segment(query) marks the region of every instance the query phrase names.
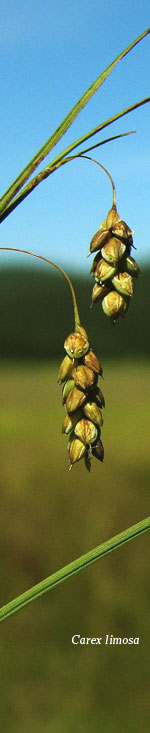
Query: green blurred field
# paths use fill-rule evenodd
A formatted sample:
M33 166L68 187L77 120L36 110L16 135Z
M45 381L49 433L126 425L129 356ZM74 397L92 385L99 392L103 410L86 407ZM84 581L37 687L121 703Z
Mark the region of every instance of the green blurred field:
M105 461L102 465L93 459L91 475L86 472L83 460L68 473L67 439L61 435L61 425L64 413L61 404L61 388L57 386L58 364L41 363L5 362L0 366L0 397L1 401L0 420L1 456L0 466L1 560L1 605L65 564L122 530L149 515L149 494L150 462L149 457L150 411L149 362L124 361L119 362L103 360L104 378L102 386L106 402L102 440L105 447ZM58 587L1 625L1 713L2 729L12 733L39 731L43 733L78 732L96 733L101 729L108 733L147 732L149 727L149 679L148 675L149 619L148 549L149 538L148 532ZM72 635L78 633L85 636L140 636L140 646L75 646L71 644Z

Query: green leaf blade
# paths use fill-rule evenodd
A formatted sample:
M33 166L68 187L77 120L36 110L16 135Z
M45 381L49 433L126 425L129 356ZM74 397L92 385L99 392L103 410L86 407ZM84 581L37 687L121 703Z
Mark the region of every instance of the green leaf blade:
M65 580L69 579L69 578L87 567L106 555L122 546L150 529L150 517L147 518L132 526L93 549L62 568L28 590L4 606L0 610L0 622L4 621L7 618L20 610Z
M114 61L104 70L82 96L70 111L55 131L27 165L3 195L0 200L0 210L6 206L17 193L32 174L36 168L44 159L62 137L74 121L75 119L94 94L104 82L110 73L120 60L121 60L142 40L150 33L150 29L148 28L116 57Z

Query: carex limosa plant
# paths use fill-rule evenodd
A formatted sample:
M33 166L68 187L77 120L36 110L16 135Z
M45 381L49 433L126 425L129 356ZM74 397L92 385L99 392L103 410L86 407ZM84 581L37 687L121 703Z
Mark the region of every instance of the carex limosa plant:
M89 342L88 336L84 328L80 323L74 291L67 275L62 271L60 267L47 258L22 250L31 255L54 265L67 279L71 289L74 304L75 324L74 331L66 337L64 346L66 354L60 366L58 380L62 385L62 397L66 412L63 422L62 432L69 437L69 452L70 466L83 458L89 471L92 455L102 462L104 453L101 438L101 429L103 420L101 411L104 405L104 397L97 383L98 377L102 375L102 367ZM89 252L95 253L92 268L95 280L92 296L92 304L101 299L104 312L113 321L126 312L133 292L133 286L132 277L137 277L139 269L137 264L131 255L131 247L133 246L132 231L117 212L115 188L113 181L107 170L102 166L110 179L113 189L113 204L104 221L92 239ZM36 169L67 131L81 111L100 87L117 64L140 42L150 33L150 29L146 29L141 35L119 54L115 60L106 68L85 92L58 127L3 194L0 200L0 222L7 218L11 213L34 189L40 183L67 163L82 156L94 147L98 147L132 132L124 133L104 139L84 151L81 145L114 122L150 101L150 97L143 99L105 120L73 142L55 157L50 162L41 172L30 178ZM150 517L143 520L100 545L39 583L0 609L0 621L2 621L58 584L110 552L146 531L150 529ZM72 151L78 147L82 148L78 154L72 156ZM15 249L10 247L0 247L0 249Z

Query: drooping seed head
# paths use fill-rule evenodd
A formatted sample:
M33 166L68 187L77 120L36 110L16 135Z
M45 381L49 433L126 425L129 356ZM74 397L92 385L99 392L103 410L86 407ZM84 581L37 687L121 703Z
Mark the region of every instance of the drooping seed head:
M83 418L76 424L74 432L76 436L86 445L94 443L96 441L98 434L98 432L95 424L89 420Z

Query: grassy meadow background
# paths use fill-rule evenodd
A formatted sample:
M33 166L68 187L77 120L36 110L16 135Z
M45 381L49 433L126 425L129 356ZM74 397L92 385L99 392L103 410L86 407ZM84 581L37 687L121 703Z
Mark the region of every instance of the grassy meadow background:
M83 325L87 328L91 343L103 365L104 379L99 381L106 400L102 437L105 449L105 459L103 465L93 459L91 474L86 473L83 460L68 473L67 439L60 434L64 411L61 402L61 388L57 384L57 374L60 362L64 355L62 342L73 328L72 304L68 287L61 278L35 266L34 269L2 269L0 275L1 301L0 418L0 438L1 448L0 477L1 551L0 555L1 589L1 605L8 601L62 566L117 533L149 515L149 489L150 467L149 452L150 416L149 359L150 345L149 330L150 308L149 304L150 272L148 267L135 286L135 296L126 317L113 328L98 305L89 310L92 280L73 276L72 280L77 290L79 309ZM38 731L42 733L78 732L97 733L101 728L108 733L136 733L138 729L146 733L149 726L149 597L148 564L149 538L148 533L113 553L55 589L1 625L1 719L4 729L11 733ZM140 637L140 646L72 646L71 639L74 633L90 637L110 635L125 637Z

